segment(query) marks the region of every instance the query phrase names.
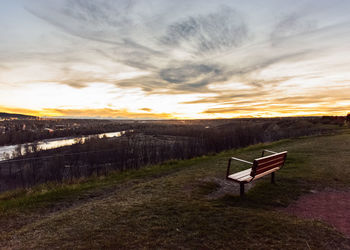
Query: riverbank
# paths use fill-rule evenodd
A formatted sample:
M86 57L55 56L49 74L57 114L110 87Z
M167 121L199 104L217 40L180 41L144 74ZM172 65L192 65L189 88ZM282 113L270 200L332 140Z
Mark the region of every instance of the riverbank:
M284 140L270 144L261 144L238 150L230 150L219 154L182 161L174 161L166 164L112 174L106 177L92 178L86 181L59 185L43 185L30 190L4 193L0 197L0 232L0 247L19 249L67 248L71 249L104 248L193 248L210 249L216 248L303 249L350 249L350 240L324 221L299 218L281 211L298 200L303 195L315 190L321 191L327 188L349 190L350 168L348 168L350 140L349 130L345 130L338 135L306 137ZM211 195L223 188L215 179L224 179L228 157L235 156L250 160L258 156L263 148L278 151L285 150L289 152L285 167L276 174L277 185L271 185L268 178L257 181L247 193L246 200L241 202L234 188L218 196ZM244 166L237 164L232 167L235 172Z

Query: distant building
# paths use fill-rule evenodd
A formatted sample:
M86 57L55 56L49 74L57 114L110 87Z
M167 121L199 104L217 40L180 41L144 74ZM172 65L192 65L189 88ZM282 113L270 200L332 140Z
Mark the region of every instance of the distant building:
M49 128L44 128L44 130L50 132L48 133L53 133L55 131L53 129Z

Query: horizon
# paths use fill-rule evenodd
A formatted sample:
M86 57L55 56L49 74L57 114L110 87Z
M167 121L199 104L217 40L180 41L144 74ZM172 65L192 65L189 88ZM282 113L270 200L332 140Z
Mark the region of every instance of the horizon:
M350 108L350 58L345 56L350 49L350 2L343 0L303 0L298 2L270 0L264 2L253 0L245 2L224 0L212 2L197 0L189 2L164 0L139 1L123 0L115 1L109 0L63 1L45 0L4 0L0 17L0 111L52 118L69 119L168 120L254 118L328 116L346 116Z
M248 116L244 117L224 118L188 118L184 119L178 118L167 119L159 118L125 118L103 117L93 117L85 116L87 117L79 116L76 117L72 116L73 117L65 116L38 116L19 113L14 113L0 112L0 114L2 113L12 115L18 115L23 116L21 115L42 119L63 120L65 119L70 120L68 119L75 120L73 119L80 120L109 120L132 121L170 121L193 120L222 120L245 119L284 119L291 118L289 119L300 118L310 118L333 117L346 117L350 115L350 112L344 112L347 114L343 115L338 115L340 116L330 114L326 115L294 116L269 116L263 117L265 116L256 117Z

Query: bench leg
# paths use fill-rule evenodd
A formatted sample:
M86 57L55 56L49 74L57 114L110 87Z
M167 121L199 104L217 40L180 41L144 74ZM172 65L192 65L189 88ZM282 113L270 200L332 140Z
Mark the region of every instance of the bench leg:
M271 183L274 184L275 184L275 172L271 173Z
M240 183L240 197L243 198L244 196L244 183Z

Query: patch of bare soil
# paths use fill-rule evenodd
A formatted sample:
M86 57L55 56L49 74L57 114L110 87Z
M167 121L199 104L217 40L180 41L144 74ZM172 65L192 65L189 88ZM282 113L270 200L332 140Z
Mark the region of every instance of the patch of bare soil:
M212 177L214 178L207 178L203 181L210 183L214 183L219 187L213 192L206 196L209 200L221 198L225 196L226 195L239 195L240 191L240 186L238 183L228 180L221 178L216 178ZM247 192L253 185L253 183L247 183L249 184L245 184L245 191Z
M303 196L295 203L290 205L290 206L284 210L289 213L302 218L317 219L325 222L335 227L339 231L348 237L350 237L350 191L345 191L327 190L325 191L319 191L321 192L314 191L311 193Z

